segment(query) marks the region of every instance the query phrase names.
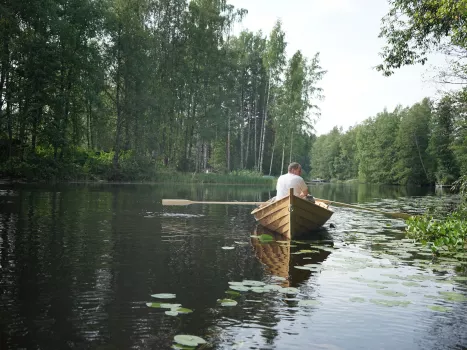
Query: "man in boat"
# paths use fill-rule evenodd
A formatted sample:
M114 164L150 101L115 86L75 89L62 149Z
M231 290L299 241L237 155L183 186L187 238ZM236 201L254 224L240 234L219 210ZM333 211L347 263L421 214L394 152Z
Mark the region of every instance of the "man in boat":
M309 197L308 188L305 182L301 176L302 169L300 164L296 162L291 162L288 167L288 173L281 175L278 179L276 187L276 191L277 191L275 200L278 200L284 197L288 196L290 187L294 189L294 195L298 196L302 198L307 199L311 197L310 200L314 201L312 196L310 196Z
M276 190L277 192L275 197L273 197L259 206L261 208L284 197L288 196L290 187L294 189L294 195L298 196L311 202L316 203L314 197L308 193L308 188L305 182L301 176L302 169L300 164L296 162L291 162L288 167L288 173L281 175L278 179L276 186ZM317 204L321 205L319 201Z

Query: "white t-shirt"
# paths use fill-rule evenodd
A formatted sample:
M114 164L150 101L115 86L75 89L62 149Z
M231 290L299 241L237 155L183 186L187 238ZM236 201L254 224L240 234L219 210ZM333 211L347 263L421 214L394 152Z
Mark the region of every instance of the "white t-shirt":
M307 190L308 187L302 177L291 173L286 173L288 174L281 175L278 179L276 187L277 192L276 197L276 201L286 196L288 196L290 187L294 189L294 195L299 196L301 192Z

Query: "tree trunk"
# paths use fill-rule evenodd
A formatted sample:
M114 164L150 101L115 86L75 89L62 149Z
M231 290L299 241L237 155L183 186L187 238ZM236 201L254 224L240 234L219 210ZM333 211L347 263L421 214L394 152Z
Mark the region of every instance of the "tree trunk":
M3 40L3 50L1 59L0 82L0 120L2 119L3 105L3 92L5 84L9 70L9 50L8 43L9 39L8 35L4 35L6 36L2 38ZM7 85L7 92L12 89L8 89L8 82Z
M9 159L11 159L12 155L13 132L13 124L11 112L11 89L7 89L5 94L6 98L6 104L7 126L9 143L8 158ZM8 87L11 78L9 75L6 79L6 83Z
M32 152L35 153L37 137L37 131L38 125L40 122L42 115L42 106L39 106L34 109L33 120L32 133L31 144Z
M230 136L231 130L230 121L230 114L229 112L228 119L228 125L227 142L227 172L230 172Z
M284 172L284 165L285 149L285 140L283 144L282 156L281 167L281 172L279 173L283 174Z
M289 159L289 165L292 161L292 156L293 142L294 138L293 137L293 132L291 132L290 148Z
M22 117L20 118L19 135L19 139L23 142L25 139L26 120L25 116L27 115L28 111L28 98L25 99L27 100L23 103L25 104L24 108L22 108L22 100L19 101L19 108L18 106L19 113ZM24 159L24 144L21 145L20 156L20 160L23 161Z
M243 85L242 86L241 92L240 109L240 169L244 169L244 110L243 106L244 106L243 100L244 96L244 92Z
M421 154L420 149L418 143L417 137L414 132L414 137L418 153L420 161L421 164L425 174L427 181L428 179L428 175L425 167L424 164Z
M247 120L247 125L248 129L247 136L246 148L245 155L245 159L244 161L245 167L248 167L249 152L250 144L251 126L251 118L250 111L248 111Z
M87 104L87 111L86 115L87 115L86 121L87 126L86 128L87 146L88 150L92 149L92 138L91 121L92 115L91 117L92 111L92 103L90 99L89 100Z
M116 100L115 100L117 116L116 127L116 132L114 152L113 163L113 167L116 171L119 167L119 161L121 137L122 125L122 114L120 102L121 96L121 84L120 80L121 70L121 36L122 26L120 23L119 27L117 43L117 61L116 84Z
M267 123L268 111L269 98L270 94L269 92L270 88L270 71L268 75L268 80L266 86L266 98L264 111L264 115L262 129L261 139L260 144L259 165L259 172L262 173L262 168L264 155L265 141L266 127Z
M255 170L258 170L257 155L257 111L256 100L255 98L254 107L254 166Z
M66 139L67 141L66 132L67 132L70 106L70 97L72 86L72 69L68 69L66 86L64 103L63 120L63 126L61 132L61 139L60 144L61 148L60 153L60 159L64 158L63 157L64 148L66 147Z
M272 151L271 159L270 163L269 176L270 176L272 172L272 168L274 156L274 154L276 143L277 138L275 137L274 136L274 141Z

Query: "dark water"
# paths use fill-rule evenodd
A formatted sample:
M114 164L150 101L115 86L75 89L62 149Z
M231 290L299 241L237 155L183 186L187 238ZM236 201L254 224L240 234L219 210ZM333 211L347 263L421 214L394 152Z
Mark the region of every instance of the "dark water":
M76 184L53 186L13 185L0 186L0 349L171 349L175 335L186 334L202 337L209 343L198 348L209 349L467 349L467 299L466 256L457 255L433 261L426 249L403 238L404 222L373 213L337 207L329 225L319 233L290 244L259 241L251 236L258 232L250 212L253 207L238 205L201 205L162 207L161 198L182 198L196 200L242 201L265 200L276 193L265 188L233 186L189 186ZM353 185L321 185L310 187L316 197L388 210L416 213L432 205L442 207L456 200L451 194L436 194L424 189ZM299 289L295 296L276 291L227 294L229 282L250 280ZM194 312L172 316L164 314L167 309L147 307L148 302L178 303ZM156 293L174 293L176 299L158 300L150 296ZM232 298L239 304L231 307L221 306L218 299ZM313 300L312 306L303 306L299 301ZM303 270L305 264L317 264L316 268ZM235 247L227 251L221 247Z

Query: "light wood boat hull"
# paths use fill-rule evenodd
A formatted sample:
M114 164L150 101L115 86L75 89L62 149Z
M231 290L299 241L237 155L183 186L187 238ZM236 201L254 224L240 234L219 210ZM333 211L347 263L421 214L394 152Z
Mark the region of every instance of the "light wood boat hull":
M257 222L271 231L279 233L289 239L297 237L306 233L311 232L323 226L330 218L334 212L328 208L326 204L317 202L313 203L309 201L293 195L293 190L291 190L288 196L266 205L255 209L252 212Z

